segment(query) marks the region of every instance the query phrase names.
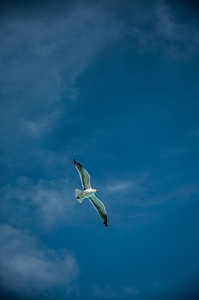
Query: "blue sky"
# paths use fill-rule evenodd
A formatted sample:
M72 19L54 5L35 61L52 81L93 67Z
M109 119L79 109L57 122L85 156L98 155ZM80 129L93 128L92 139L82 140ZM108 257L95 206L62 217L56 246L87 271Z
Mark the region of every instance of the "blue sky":
M198 178L199 158L199 83L199 39L198 6L196 1L118 1L9 1L1 5L0 48L0 77L1 187L0 218L1 222L0 249L0 296L5 299L71 299L84 300L133 299L137 300L164 299L188 299L199 294L199 241L198 237L199 219L199 182ZM77 159L91 174L92 186L99 190L98 196L106 206L110 226L106 229L88 200L79 205L74 196L75 188L81 188L79 177L71 159Z

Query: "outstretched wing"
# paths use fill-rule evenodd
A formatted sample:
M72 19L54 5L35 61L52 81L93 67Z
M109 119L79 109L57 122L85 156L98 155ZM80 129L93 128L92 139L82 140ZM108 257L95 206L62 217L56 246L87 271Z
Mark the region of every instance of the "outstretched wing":
M85 190L91 188L90 183L90 176L86 169L79 163L74 159L73 160L74 164L79 174L83 189Z
M88 197L89 200L94 207L97 211L101 219L107 228L108 226L108 222L106 210L104 205L95 195L94 193L92 196Z

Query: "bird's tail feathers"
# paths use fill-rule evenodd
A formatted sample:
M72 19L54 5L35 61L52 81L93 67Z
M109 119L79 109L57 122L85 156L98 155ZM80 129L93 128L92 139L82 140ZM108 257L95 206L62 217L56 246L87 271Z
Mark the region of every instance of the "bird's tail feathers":
M75 196L77 200L81 203L83 202L84 198L81 198L81 193L83 192L79 189L76 189L75 192Z

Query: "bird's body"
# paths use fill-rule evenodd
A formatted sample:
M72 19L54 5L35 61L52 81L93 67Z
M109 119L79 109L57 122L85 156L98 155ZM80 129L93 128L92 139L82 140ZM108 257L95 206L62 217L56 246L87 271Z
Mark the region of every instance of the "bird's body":
M86 169L79 163L74 159L73 160L74 164L79 174L83 189L83 190L76 189L75 194L76 199L81 203L82 203L85 198L88 198L90 202L94 207L97 211L99 215L106 227L108 227L108 223L106 211L104 204L95 196L95 193L99 191L96 189L91 188L90 181L90 176Z
M90 188L82 191L80 191L82 192L75 197L78 199L82 199L82 200L86 198L88 198L93 195L95 195L93 194L97 191L94 189Z

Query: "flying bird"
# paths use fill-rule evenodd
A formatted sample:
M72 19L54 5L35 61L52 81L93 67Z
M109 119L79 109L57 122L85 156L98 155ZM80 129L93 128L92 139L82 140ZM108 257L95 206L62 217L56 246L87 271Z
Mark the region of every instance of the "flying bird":
M101 219L106 227L108 227L108 222L106 210L104 205L95 195L95 194L99 190L91 188L90 181L90 175L84 167L74 159L73 160L74 164L79 174L83 189L84 190L76 189L75 192L75 196L77 200L81 203L82 203L85 198L88 198L90 202L94 207L97 211Z

